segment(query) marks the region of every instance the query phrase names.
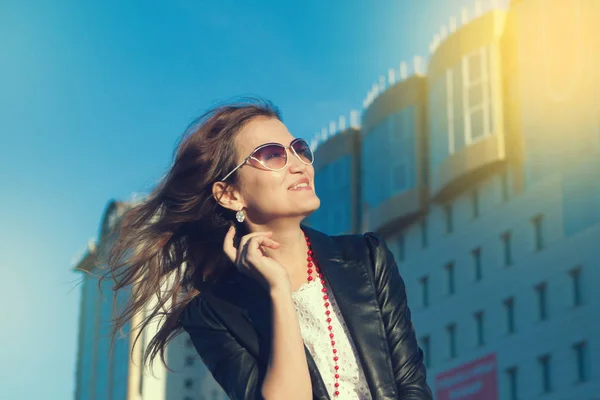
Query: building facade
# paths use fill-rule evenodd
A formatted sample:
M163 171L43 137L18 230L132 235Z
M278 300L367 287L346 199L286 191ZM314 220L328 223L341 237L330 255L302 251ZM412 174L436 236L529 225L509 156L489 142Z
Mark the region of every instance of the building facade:
M428 378L437 399L594 399L600 392L600 299L594 283L600 281L600 148L600 29L600 2L591 0L516 0L504 9L487 9L478 1L474 14L464 9L458 24L454 18L434 37L426 73L408 75L369 94L362 116L359 141L350 157L359 157L360 171L349 185L358 189L357 207L340 215L332 198L344 198L348 192L321 197L320 221L332 218L336 225L313 225L331 234L346 232L329 226L350 226L349 221L362 220L356 232L377 231L387 240L405 281L413 318L428 369ZM327 142L317 149L317 157L329 160ZM318 176L328 163L316 167L316 191L320 194Z
M75 400L218 400L228 398L214 380L198 356L194 347L186 334L177 335L166 348L166 362L170 370L165 368L158 359L151 368L143 365L142 357L153 335L159 327L158 321L154 321L142 332L138 341L134 347L134 340L138 332L135 328L144 317L139 313L123 328L122 333L111 343L110 331L115 305L117 310L125 305L132 293L123 291L114 300L111 279L104 280L99 288L99 278L103 272L108 252L114 240L114 230L124 212L129 208L130 204L112 201L108 205L102 219L98 243L90 243L74 269L82 274L82 286L77 350Z
M99 288L99 279L101 271L98 267L98 262L108 243L112 240L110 232L124 208L124 204L112 203L107 207L100 229L100 240L96 243L89 243L83 256L74 267L75 271L82 273L81 295L75 388L75 400L128 399L128 393L130 369L129 354L131 343L130 338L118 337L111 346L110 329L110 321L115 303L112 294L110 280L105 280ZM121 307L126 300L126 294L122 293L116 300L117 307ZM124 330L129 332L131 324L127 324Z
M327 204L327 207L320 208L306 219L305 223L323 231L333 234L351 233L357 230L361 224L361 218L359 198L360 184L359 176L361 167L360 150L360 130L351 127L344 130L323 143L315 152L315 161L313 165L315 172L315 187L321 202Z

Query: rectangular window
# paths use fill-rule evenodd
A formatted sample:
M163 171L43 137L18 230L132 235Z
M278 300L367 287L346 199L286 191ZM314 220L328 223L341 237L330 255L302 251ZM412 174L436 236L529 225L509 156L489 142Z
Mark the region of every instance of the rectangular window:
M471 199L472 211L471 209L472 218L475 219L479 217L479 211L480 213L479 204L479 194L477 190L478 189L474 189L471 194Z
M191 379L185 379L184 381L184 385L186 389L191 389L193 387L194 381Z
M408 182L407 173L407 167L406 163L403 159L397 158L391 165L391 172L390 176L392 181L391 184L392 189L392 193L398 193L404 191L407 187L407 180Z
M546 283L541 283L537 285L536 284L535 288L538 304L538 317L541 322L547 319L547 305L546 290L547 286Z
M194 357L192 356L186 356L185 359L185 366L193 366L194 364Z
M423 276L420 280L421 285L422 297L422 303L423 307L428 307L429 305L429 281L428 276Z
M587 351L587 346L585 341L582 341L573 345L573 349L575 357L576 367L576 381L581 383L587 381L588 379Z
M454 85L452 70L446 70L446 118L448 137L448 142L449 146L448 150L449 154L454 154L456 150L455 142L454 121L454 103L453 99Z
M420 226L421 234L421 244L422 248L426 248L428 245L428 238L427 225L427 221L425 217L421 220Z
M483 311L479 311L474 314L475 323L476 327L477 341L477 346L484 346L485 342L484 337L484 315Z
M501 198L502 202L507 202L509 199L509 190L508 175L508 171L506 170L501 173L500 177L501 191Z
M487 54L485 47L482 47L463 58L462 66L463 88L463 114L465 126L465 140L466 144L470 144L486 136L491 133L491 120L490 91Z
M505 232L501 237L502 244L503 250L503 260L504 266L508 266L512 265L513 262L511 244L511 233L509 232Z
M451 204L449 204L444 207L445 225L445 231L448 235L449 234L453 232L453 221L452 208Z
M473 250L472 249L471 255L472 254L473 265L474 277L475 281L481 281L482 279L482 265L481 252L481 248L477 248Z
M456 345L456 324L452 323L453 324L449 324L446 328L448 339L448 352L449 358L454 358L457 356Z
M403 234L400 234L397 239L398 257L398 261L404 261L405 259L405 238Z
M455 293L455 266L453 262L450 262L445 266L447 278L447 291L449 295L451 295Z
M538 362L540 370L540 374L541 388L542 393L548 393L552 390L551 383L551 364L550 366L551 359L550 355L546 354L538 357Z
M514 303L514 299L515 298L511 297L504 300L504 305L506 313L507 333L511 334L515 332L515 326Z
M543 215L538 215L532 219L533 226L534 230L534 247L536 251L540 251L544 248L543 225Z
M424 359L424 363L427 368L431 367L430 348L430 337L428 336L423 336L420 341L421 347L423 351Z
M517 368L518 367L514 366L506 369L506 374L508 390L507 391L509 396L509 400L518 400L517 374Z
M569 273L571 280L573 300L573 306L577 307L582 304L581 283L581 267L577 267L568 272Z

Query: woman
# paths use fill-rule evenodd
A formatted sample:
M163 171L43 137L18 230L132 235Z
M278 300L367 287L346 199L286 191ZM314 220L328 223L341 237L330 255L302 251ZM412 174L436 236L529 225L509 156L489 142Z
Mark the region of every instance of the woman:
M294 138L281 121L279 113L270 103L254 101L218 107L205 114L188 132L178 147L173 166L161 183L148 198L125 215L110 262L117 289L133 286L135 297L114 324L118 330L153 297L158 296L158 304L143 322L142 327L155 317L163 318L163 325L150 343L147 354L151 361L159 353L164 363L164 350L168 341L183 328L189 335L202 359L216 380L232 399L432 399L412 324L403 282L390 252L381 238L374 234L331 237L302 225L301 221L319 207L320 201L314 190L313 154L306 141Z

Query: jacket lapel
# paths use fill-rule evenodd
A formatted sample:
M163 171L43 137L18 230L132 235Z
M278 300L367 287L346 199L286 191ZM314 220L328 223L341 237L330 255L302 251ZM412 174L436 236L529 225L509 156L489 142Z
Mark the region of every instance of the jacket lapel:
M218 297L226 297L225 302L235 306L234 314L229 313L228 326L240 341L257 360L261 364L266 367L271 349L272 341L272 320L270 299L267 292L260 285L250 278L238 273L234 273L234 278L220 287ZM327 390L314 360L307 347L304 346L313 388L314 399L323 400L330 400ZM218 308L223 311L223 305ZM239 318L240 313L243 318Z
M326 281L330 287L358 354L358 361L363 368L373 399L394 399L395 383L391 378L391 373L382 373L386 370L392 371L391 359L382 318L375 291L374 285L364 263L368 258L364 253L367 248L354 248L347 253L363 255L363 257L349 257L342 253L337 241L331 237L313 229L303 227L311 243L316 261L320 267ZM344 245L350 247L356 245L357 240L349 240Z

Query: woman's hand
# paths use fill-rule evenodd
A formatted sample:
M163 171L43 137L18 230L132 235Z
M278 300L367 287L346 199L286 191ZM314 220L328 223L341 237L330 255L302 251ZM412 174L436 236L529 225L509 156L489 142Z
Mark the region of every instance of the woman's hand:
M281 244L271 239L272 232L254 232L243 236L240 240L239 246L235 248L234 241L236 231L234 226L231 226L224 238L223 250L240 272L256 280L264 287L270 291L276 288L283 287L291 289L291 285L288 272L281 264L269 257L264 255L262 248L267 247L273 249L277 249Z

